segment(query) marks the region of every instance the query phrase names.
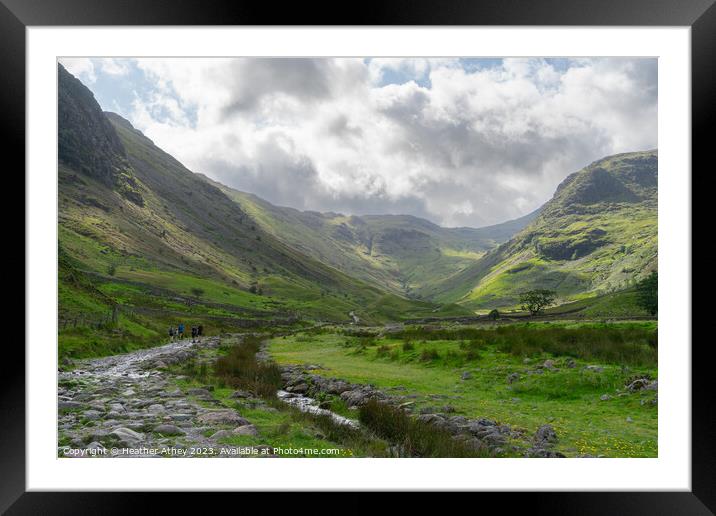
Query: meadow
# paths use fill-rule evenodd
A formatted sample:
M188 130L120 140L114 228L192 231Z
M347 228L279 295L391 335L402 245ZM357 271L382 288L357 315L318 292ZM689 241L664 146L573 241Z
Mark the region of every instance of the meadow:
M582 323L567 321L476 327L433 328L413 327L393 334L356 336L327 331L272 338L269 349L272 357L278 364L311 364L319 367L316 373L362 384L371 384L382 390L412 396L414 412L447 411L469 417L488 417L524 430L529 436L542 424L551 423L560 438L556 449L567 456L657 457L657 411L654 391L631 392L625 387L637 377L657 379L657 355L656 322Z

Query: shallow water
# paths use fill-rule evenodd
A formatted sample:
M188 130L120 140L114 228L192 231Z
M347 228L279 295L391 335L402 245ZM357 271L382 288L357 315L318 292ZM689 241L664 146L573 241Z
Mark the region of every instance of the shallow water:
M320 408L317 401L308 397L293 394L280 389L277 393L277 397L284 402L299 409L300 411L316 415L323 415L330 416L333 421L339 425L346 426L356 429L359 427L358 421L344 417L329 410Z

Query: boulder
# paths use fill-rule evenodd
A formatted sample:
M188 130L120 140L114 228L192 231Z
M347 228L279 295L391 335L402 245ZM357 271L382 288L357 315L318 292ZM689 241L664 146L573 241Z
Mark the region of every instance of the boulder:
M83 413L84 418L88 419L89 420L95 420L100 419L101 415L100 411L94 410L88 410Z
M59 401L58 404L58 408L60 411L67 410L81 409L83 406L83 404L75 401Z
M553 427L549 424L544 424L538 428L533 438L535 445L539 447L543 447L550 446L557 442L558 437Z
M246 435L255 436L259 434L255 426L251 424L246 425L242 425L234 429L233 432L234 435Z
M165 408L163 405L159 404L151 404L147 409L148 412L154 414L160 414L165 412Z
M187 391L187 394L192 396L205 397L211 397L211 396L210 392L206 389L202 388L192 388Z
M627 385L627 391L634 392L645 389L650 386L651 382L648 378L638 378L633 381Z
M539 447L534 447L527 450L524 457L541 458L566 458L562 453L547 449Z
M240 416L237 412L228 410L222 410L218 411L214 411L206 412L198 416L197 419L200 423L210 425L222 424L231 425L241 425L250 424L250 422L244 418Z
M153 432L165 435L184 435L185 433L183 430L176 426L171 424L161 424L154 428Z
M307 384L305 383L298 383L298 384L291 386L286 387L286 391L294 393L303 394L307 392L309 388Z
M233 434L231 431L227 430L220 430L211 435L211 439L217 440L227 438L232 436Z
M515 372L513 372L507 376L507 383L510 384L511 384L519 380L521 378L520 377L519 373Z
M144 433L140 433L125 427L119 427L108 434L114 437L121 442L128 446L132 446L137 444L143 441L145 437Z

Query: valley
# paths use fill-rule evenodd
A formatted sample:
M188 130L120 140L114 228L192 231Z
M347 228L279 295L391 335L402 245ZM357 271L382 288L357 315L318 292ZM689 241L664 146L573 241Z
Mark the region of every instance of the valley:
M90 90L59 64L58 137L58 455L68 457L77 449L101 456L114 447L151 449L141 456L163 456L156 449L171 449L174 456L200 456L203 449L220 450L208 456L280 456L281 448L310 450L341 457L657 457L658 335L656 296L658 261L658 151L650 150L606 156L569 175L545 204L520 218L481 228L445 227L412 215L317 212L279 206L188 169L121 116L102 110ZM541 292L547 301L536 309L529 308L524 296ZM191 327L202 326L201 338L187 339ZM186 334L177 339L173 331L185 326Z

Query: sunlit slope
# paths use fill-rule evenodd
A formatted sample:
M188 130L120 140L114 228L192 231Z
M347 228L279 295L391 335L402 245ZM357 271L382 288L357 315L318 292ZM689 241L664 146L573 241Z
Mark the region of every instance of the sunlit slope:
M420 218L407 215L377 215L351 216L334 213L321 213L276 206L254 195L232 189L206 178L239 204L264 230L294 248L332 267L396 293L414 298L427 299L426 293L434 285L472 265L488 250L507 240L536 217L536 212L506 223L483 228L444 228Z
M456 302L473 309L515 306L521 291L533 288L548 288L558 292L560 302L626 288L657 268L657 206L658 156L656 150L610 156L594 163L565 179L534 221L513 238L487 254L470 267L446 280L428 293L435 301Z
M61 67L59 71L60 103L59 246L73 268L97 292L101 292L108 307L116 303L137 317L140 312L148 321L165 321L188 314L197 317L216 317L225 323L230 318L263 318L268 321L290 317L347 321L352 310L367 321L379 321L429 313L438 306L402 299L345 274L292 248L266 231L234 201L160 149L118 115L103 113L89 90ZM82 308L70 302L85 295L60 275L60 287L67 295L60 297L60 312L82 312ZM464 309L453 307L451 313L464 313Z

